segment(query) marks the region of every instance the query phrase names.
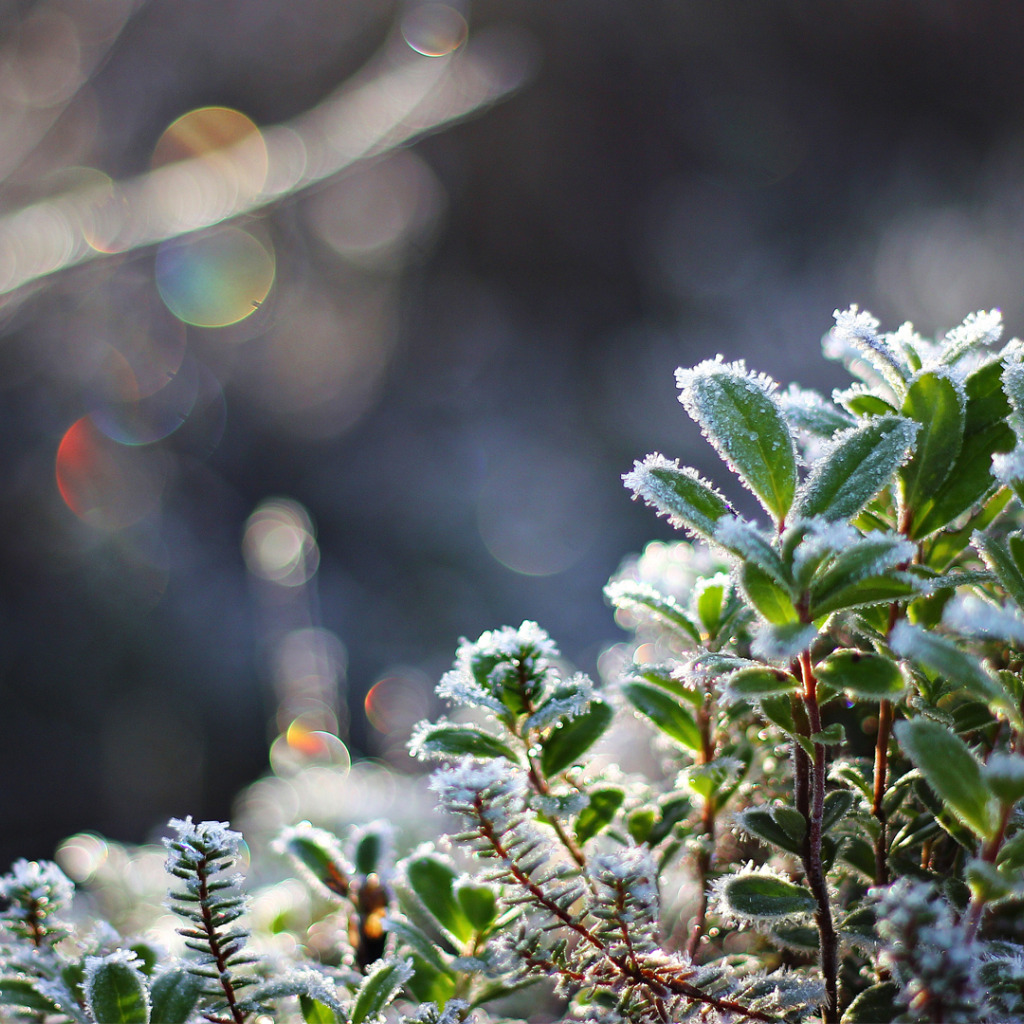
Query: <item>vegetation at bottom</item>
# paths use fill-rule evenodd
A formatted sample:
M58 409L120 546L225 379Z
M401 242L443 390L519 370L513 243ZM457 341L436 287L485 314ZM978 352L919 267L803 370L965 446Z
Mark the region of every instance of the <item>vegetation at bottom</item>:
M172 820L158 871L151 851L103 846L109 865L71 881L57 863L19 861L0 881L0 1016L9 1021L163 1024L283 1021L334 1024L575 1020L587 1022L1024 1022L1024 343L1004 340L999 312L978 312L933 341L905 325L890 333L856 307L837 313L824 350L847 367L853 383L827 397L717 358L676 372L681 403L760 511L744 517L716 485L665 454L647 455L623 478L628 488L683 533L628 560L605 591L619 623L634 635L605 654L598 682L571 670L544 629L530 621L464 641L436 690L451 711L414 729L409 750L434 766L428 789L441 815L421 815L417 827L340 821L323 798L306 804L302 794L324 791L331 768L297 770L283 808L263 811L278 832L271 843L259 818L246 838L225 823Z

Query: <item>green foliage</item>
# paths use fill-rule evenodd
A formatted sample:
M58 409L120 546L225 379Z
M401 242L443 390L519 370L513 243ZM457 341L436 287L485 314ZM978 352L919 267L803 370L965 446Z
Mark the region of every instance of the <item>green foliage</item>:
M1024 377L1018 341L999 348L999 314L977 313L934 342L905 327L883 334L874 318L853 308L839 313L825 348L846 365L856 382L828 398L794 387L780 394L771 379L717 359L677 373L682 402L741 486L752 492L768 522L743 519L715 485L660 454L639 461L623 479L633 492L695 540L655 545L624 566L605 594L635 638L601 661L614 667L599 683L566 667L553 640L533 621L464 640L437 690L451 714L415 727L409 749L434 767L430 789L453 831L439 844L407 841L397 862L383 823L338 832L302 821L283 830L272 847L307 883L309 906L299 921L291 904L255 929L246 923L248 901L231 872L242 838L222 824L173 821L167 868L175 881L169 904L182 920L180 948L166 955L110 926L84 927L71 915L73 887L55 865L18 862L1 881L0 1005L16 1021L247 1022L264 1013L315 1024L491 1022L516 1018L640 1024L710 1020L992 1024L1024 1020L1024 532ZM256 894L273 903L292 882L286 878Z

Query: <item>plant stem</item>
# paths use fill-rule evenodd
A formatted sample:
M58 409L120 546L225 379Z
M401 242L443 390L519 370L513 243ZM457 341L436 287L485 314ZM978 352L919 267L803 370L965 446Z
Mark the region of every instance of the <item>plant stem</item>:
M892 702L883 698L879 705L878 728L875 752L872 814L879 824L879 831L875 841L875 885L886 885L889 880L887 858L888 839L887 834L887 815L883 803L887 785L888 761L888 751L894 715Z
M804 845L803 862L808 883L817 903L815 917L819 935L819 953L826 994L823 1015L823 1024L838 1024L838 942L833 920L822 856L823 819L826 773L826 753L824 744L815 743L810 782L810 814L806 814L808 827ZM804 688L803 697L811 736L821 731L821 719L817 696L817 685L813 670L809 651L804 651L799 658Z
M691 960L695 958L705 928L708 902L708 882L712 861L715 840L717 805L715 798L711 796L706 799L702 808L701 826L705 842L695 859L699 895L697 908L686 947L686 953ZM696 764L707 764L714 760L715 750L711 727L712 717L706 704L698 711L697 720L701 736L701 748L696 759Z
M208 886L208 859L204 856L195 869L200 883L199 894L199 903L204 931L219 974L219 982L224 993L233 1024L243 1024L248 1015L242 1012L238 1006L228 967L228 954L221 947L220 939L216 931L217 926L209 905L210 894ZM208 1015L207 1020L223 1020Z

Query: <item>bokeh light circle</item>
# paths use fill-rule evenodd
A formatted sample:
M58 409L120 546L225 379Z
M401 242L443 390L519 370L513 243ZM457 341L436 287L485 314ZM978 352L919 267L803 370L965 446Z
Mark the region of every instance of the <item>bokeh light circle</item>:
M270 246L242 229L231 227L221 227L210 232L175 239L162 243L157 250L155 271L157 288L168 309L185 324L201 327L222 327L237 323L251 315L268 296L275 278L275 258Z
M188 159L199 159L214 165L232 181L241 193L253 195L259 192L265 184L268 170L268 155L265 141L258 127L249 117L232 108L213 106L193 110L179 117L163 132L153 151L151 165L155 168Z
M319 550L315 539L313 524L306 510L297 502L288 499L274 498L263 502L249 518L245 528L242 545L244 558L249 569L255 576L276 584L292 587L301 586L310 580L317 570L319 563Z
M87 523L102 529L116 530L140 521L159 505L167 473L167 457L159 449L123 446L101 433L89 417L82 417L69 428L60 442L56 458L56 480L61 495L70 510Z
M406 43L415 51L426 56L439 57L452 53L464 43L468 34L468 25L462 14L448 4L437 2L426 2L413 7L402 20L401 31Z

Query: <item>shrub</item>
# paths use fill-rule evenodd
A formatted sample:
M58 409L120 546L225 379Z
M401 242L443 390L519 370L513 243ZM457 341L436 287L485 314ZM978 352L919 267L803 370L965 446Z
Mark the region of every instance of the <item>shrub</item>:
M40 1021L243 1022L274 1014L310 1022L451 1022L527 1015L600 1021L1024 1021L1024 749L1024 533L1018 529L1024 490L1024 345L1002 344L999 313L977 313L933 343L904 328L882 334L874 318L854 308L838 314L825 351L843 362L857 381L828 399L717 359L677 373L682 405L761 509L762 523L741 516L714 484L658 453L636 463L625 484L691 539L653 545L609 583L606 596L637 640L603 686L565 668L552 639L531 621L465 641L438 689L454 716L418 725L410 743L416 757L438 763L430 787L453 826L443 843L419 845L396 861L386 826L350 828L344 838L307 822L287 828L274 844L310 887L301 914L290 878L261 891L288 893L272 923L249 929L241 882L228 873L241 852L241 836L223 824L174 821L166 846L182 945L173 955L104 922L74 920L71 884L55 865L18 862L0 884L5 907L0 994L9 1018ZM618 768L617 754L637 742L636 719L658 739L643 772ZM519 992L542 982L544 996Z

